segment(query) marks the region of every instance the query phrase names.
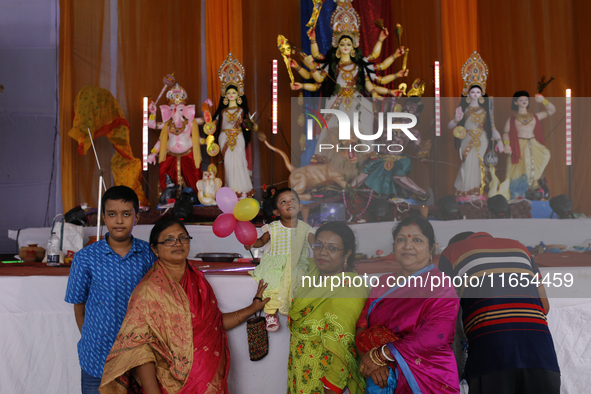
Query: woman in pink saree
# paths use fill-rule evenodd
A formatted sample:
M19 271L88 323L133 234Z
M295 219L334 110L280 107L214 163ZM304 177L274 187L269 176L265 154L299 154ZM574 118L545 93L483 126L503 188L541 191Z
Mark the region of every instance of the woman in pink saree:
M382 276L377 286L373 288L358 321L356 343L361 356L360 371L367 380L366 393L398 394L415 393L459 393L459 386L456 362L451 346L454 338L459 302L453 287L438 286L431 289L431 277L436 276L440 278L442 274L431 262L434 250L434 231L428 220L420 216L414 216L401 221L393 232L395 258L401 265L401 272Z
M263 301L261 296L266 286L261 281L252 305L234 312L221 313L214 292L202 273L186 262L191 238L183 223L173 218L165 218L156 223L150 235L150 244L158 259L133 292L128 305L127 313L115 342L107 359L99 392L104 393L187 394L191 393L208 394L228 393L227 382L230 360L226 331L242 323L253 313L263 308L269 299Z

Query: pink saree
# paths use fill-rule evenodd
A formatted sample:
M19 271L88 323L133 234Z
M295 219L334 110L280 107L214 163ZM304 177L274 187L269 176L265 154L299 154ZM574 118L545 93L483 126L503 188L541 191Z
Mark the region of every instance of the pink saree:
M356 326L365 328L380 324L400 338L394 342L390 342L389 347L396 360L395 366L398 380L394 394L416 393L459 393L459 386L456 362L451 346L454 338L459 302L455 290L450 287L437 287L431 292L429 287L419 288L410 285L393 290L387 280L394 275L385 275L380 278L379 284L373 288ZM427 280L429 276L437 275L441 277L441 273L436 267L431 265L415 274Z
M156 261L153 267L140 282L130 298L127 314L106 363L101 385L100 392L123 394L141 392L132 371L135 367L150 362L155 362L157 378L163 394L191 393L210 394L227 394L227 380L230 357L228 349L226 332L223 327L222 316L212 289L202 273L189 265L179 284L175 282L160 261Z

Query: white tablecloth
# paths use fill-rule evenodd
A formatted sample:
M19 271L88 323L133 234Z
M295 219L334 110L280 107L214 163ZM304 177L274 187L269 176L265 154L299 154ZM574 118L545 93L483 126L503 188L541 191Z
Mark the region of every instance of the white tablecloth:
M73 306L63 301L68 277L58 276L30 276L26 277L0 277L0 394L59 394L80 392L80 371L76 345L80 338L74 317ZM289 332L286 326L286 316L281 316L281 327L279 331L269 334L270 355L254 363L249 358L245 323L229 331L228 335L231 358L229 389L231 393L286 393L287 369L287 351L289 344ZM244 276L207 276L219 301L220 310L230 312L247 306L256 292L256 283L252 278Z
M80 370L77 355L76 344L80 337L73 314L73 306L63 301L68 277L50 276L31 276L27 277L0 277L0 394L25 394L80 393ZM548 318L562 372L562 393L582 393L591 392L591 328L591 299L572 299L550 298L551 310ZM289 332L286 327L286 319L282 316L280 331L270 333L270 354L256 363L249 360L245 324L234 328L228 334L231 357L229 388L232 394L268 393L273 394L284 393L286 389ZM256 288L255 283L249 276L207 276L216 294L221 311L229 312L246 306L253 296ZM577 268L570 271L578 278L591 278L591 268ZM542 269L542 273L548 272L553 269Z

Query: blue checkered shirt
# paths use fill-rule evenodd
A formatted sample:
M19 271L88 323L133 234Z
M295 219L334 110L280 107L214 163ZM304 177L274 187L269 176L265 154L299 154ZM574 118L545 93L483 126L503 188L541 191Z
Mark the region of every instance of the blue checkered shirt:
M89 374L98 377L102 376L105 362L118 333L126 313L128 303L131 293L139 282L154 263L155 257L147 242L134 238L131 249L124 258L112 250L106 241L109 235L107 232L105 239L94 243L84 248L75 254L69 276L65 301L72 304L85 303L85 316L81 334L81 339L78 343L78 354L81 368Z

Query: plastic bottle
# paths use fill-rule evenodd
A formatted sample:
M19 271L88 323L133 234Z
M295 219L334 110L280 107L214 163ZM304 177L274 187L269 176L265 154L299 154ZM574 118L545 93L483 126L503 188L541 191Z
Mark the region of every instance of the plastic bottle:
M47 266L60 266L60 249L59 245L60 241L56 234L52 232L52 234L48 241L47 248Z

